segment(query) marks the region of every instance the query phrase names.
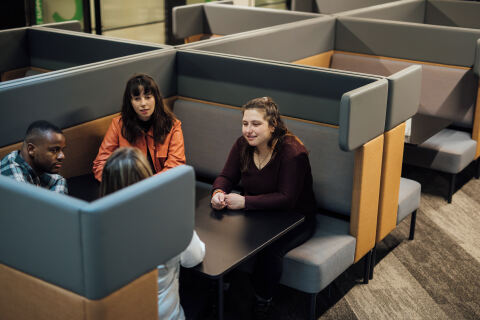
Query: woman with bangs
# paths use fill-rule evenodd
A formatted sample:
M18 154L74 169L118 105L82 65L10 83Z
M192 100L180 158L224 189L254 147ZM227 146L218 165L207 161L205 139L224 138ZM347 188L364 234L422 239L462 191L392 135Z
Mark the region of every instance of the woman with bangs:
M147 159L154 174L160 173L186 162L184 148L184 143L181 123L169 109L164 104L157 83L147 74L137 74L128 80L124 94L121 115L114 118L103 140L93 164L93 173L98 181L102 181L102 172L106 161L115 150L121 147L134 147L140 149Z
M313 188L313 179L307 150L301 141L289 131L282 120L276 103L269 97L252 99L243 106L242 133L233 146L222 171L213 184L211 203L212 208L219 210L226 208L231 210L264 211L272 210L277 211L285 210L298 212L305 215L305 221L299 226L291 230L256 255L252 278L255 293L254 314L254 319L269 319L272 299L282 274L283 268L283 257L287 252L308 240L314 234L316 222L315 220L316 204ZM244 191L242 195L231 191L241 182Z

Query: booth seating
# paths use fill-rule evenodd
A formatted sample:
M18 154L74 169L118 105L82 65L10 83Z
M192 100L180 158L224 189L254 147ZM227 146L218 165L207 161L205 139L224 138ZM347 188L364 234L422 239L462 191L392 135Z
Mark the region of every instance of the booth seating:
M366 256L366 282L368 278L370 253L375 241L383 144L383 135L387 98L387 80L335 73L259 61L252 61L219 55L208 55L180 50L177 61L178 83L178 98L174 103L173 110L182 122L186 151L187 163L194 167L198 178L211 182L221 171L232 145L241 134L241 111L238 107L250 99L262 95L273 96L284 116L287 127L303 141L308 151L312 169L314 189L319 210L317 217L317 230L313 238L288 253L285 259L282 284L310 294L310 319L315 316L316 295L355 262ZM316 83L318 86L306 86L305 83ZM255 71L256 77L250 76Z
M352 17L339 14L337 18L323 17L251 32L228 39L219 39L206 43L191 44L187 48L197 50L226 53L242 56L294 63L304 65L378 75L389 78L398 72L412 65L422 65L422 76L419 113L436 116L452 120L453 126L442 131L419 146L406 145L404 163L424 167L448 173L450 177L450 188L446 198L450 202L454 190L455 176L480 155L480 113L475 113L475 106L478 102L478 80L480 49L478 42L480 30L437 26L362 18L369 10L385 19L409 14L418 6L424 4L416 0L407 0L358 10L360 17ZM422 13L409 16L412 22L424 17ZM477 161L477 176L480 169L480 161ZM395 11L396 6L404 9Z
M76 29L78 23L70 22L66 24L51 24L49 28L39 27L27 27L0 31L0 44L2 48L0 55L0 73L1 81L12 80L42 73L70 68L126 56L169 47L154 44L131 41L118 41L105 37L101 37L74 31L62 30L58 28L71 28Z
M355 1L345 0L338 0L334 1L324 0L292 0L291 6L291 10L295 11L310 12L325 14L332 14L356 9L360 8L373 6L385 3L395 2L399 0L359 0Z
M189 43L216 37L235 34L247 31L255 30L292 22L318 17L318 14L283 11L271 9L229 5L216 2L173 7L172 29L173 35L178 39L184 39L185 43Z
M190 241L194 224L195 199L193 169L187 166L180 166L160 175L145 180L90 203L0 176L0 284L0 313L3 319L158 319L157 296L157 265L164 263L184 250Z

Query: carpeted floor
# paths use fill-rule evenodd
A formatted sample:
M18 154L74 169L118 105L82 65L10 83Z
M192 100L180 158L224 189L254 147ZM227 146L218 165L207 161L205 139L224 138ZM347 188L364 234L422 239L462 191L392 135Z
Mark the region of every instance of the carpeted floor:
M417 216L415 240L409 242L408 237L410 221L409 216L389 235L377 247L377 261L373 280L367 285L362 284L363 262L353 266L334 281L332 285L317 296L317 317L321 319L480 319L480 225L480 180L472 178L474 167L470 167L457 178L457 191L454 195L452 203L448 204L444 199L447 188L447 179L439 173L415 169L408 170L409 178L422 182L422 200ZM238 272L232 276L230 289L226 297L226 319L249 319L252 294L247 275ZM272 318L290 320L305 319L308 299L307 295L285 287L280 286L276 295ZM198 319L215 319L214 315L199 314Z

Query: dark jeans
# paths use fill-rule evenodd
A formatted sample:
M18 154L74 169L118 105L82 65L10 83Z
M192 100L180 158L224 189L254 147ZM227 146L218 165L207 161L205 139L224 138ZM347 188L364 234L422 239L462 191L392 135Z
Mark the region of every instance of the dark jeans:
M282 237L270 245L257 255L254 266L254 270L252 276L253 284L256 294L265 299L269 299L272 297L279 282L283 271L283 258L287 252L307 241L313 234L315 230L315 218L314 217L305 220L301 225L290 231Z

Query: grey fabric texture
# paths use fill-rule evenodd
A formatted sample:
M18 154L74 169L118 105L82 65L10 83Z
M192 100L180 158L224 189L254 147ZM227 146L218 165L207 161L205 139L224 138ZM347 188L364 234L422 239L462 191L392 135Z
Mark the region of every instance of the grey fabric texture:
M284 259L282 277L280 282L285 285L307 293L316 293L322 290L349 267L353 264L356 244L356 239L349 234L349 223L341 220L321 215L317 215L317 222L316 231L313 237L306 242L287 253Z
M2 48L0 51L0 73L11 70L23 67L29 66L30 64L29 54L27 42L27 28L19 28L15 29L5 30L0 30L0 48Z
M339 130L335 128L289 119L285 119L285 123L291 132L292 132L303 142L309 153L309 158L311 166L313 179L313 187L318 207L348 216L350 215L352 198L353 184L354 158L354 152L347 152L343 151L339 148L338 141Z
M187 163L195 168L197 174L213 180L219 175L225 163L231 148L238 137L242 136L241 129L242 113L240 110L210 105L178 99L175 101L173 110L175 114L182 122L182 128L184 139ZM215 123L214 127L211 123Z
M205 23L204 4L198 3L200 4L194 4L182 6L177 6L172 9L172 32L174 36L178 39L182 39L192 35L201 34L205 32Z
M290 62L314 55L334 49L335 18L330 17L319 17L319 18L296 22L263 29L240 34L234 37L224 37L215 39L215 41L200 41L184 47L198 50L223 53L279 61Z
M332 57L331 68L350 71L374 74L388 77L389 85L388 89L389 93L385 127L385 130L388 131L412 116L418 111L421 92L422 70L420 66L407 62L397 61L349 54L335 53ZM428 97L432 95L428 93L424 94Z
M347 16L378 19L402 21L406 22L423 23L424 21L425 0L403 0L401 1L391 1L388 3L380 4L376 6L371 6L359 9L336 13L335 16Z
M157 82L163 95L167 97L176 94L175 67L175 50L159 50L129 57L117 59L68 70L48 73L29 78L10 81L0 84L0 106L15 106L15 110L22 110L22 112L11 112L11 108L0 108L0 115L2 130L2 135L0 135L0 146L12 144L23 140L26 128L35 120L42 119L52 122L61 128L65 128L112 114L120 111L122 102L122 95L127 81L134 73L149 73Z
M208 27L206 33L226 35L268 27L308 19L317 18L318 15L311 13L307 13L287 11L241 6L227 6L212 3L204 6L204 10Z
M353 1L349 0L337 0L333 1L327 0L315 0L316 8L316 12L326 14L330 14L342 12L344 11L373 6L397 1L399 0L357 0Z
M480 37L477 41L476 46L476 55L475 59L474 68L473 67L474 72L477 76L478 78L480 75Z
M473 124L473 116L476 100L478 80L471 69L464 69L422 64L421 86L419 85L417 76L412 75L405 77L405 81L393 83L390 81L391 86L389 87L390 95L389 99L396 99L400 105L406 100L412 109L405 114L410 113L414 106L420 87L420 104L418 108L419 113L434 115L453 120L455 124L464 127L471 128ZM337 69L388 76L390 80L397 78L408 71L399 71L415 64L407 61L399 61L339 53L335 53L332 57L331 67ZM393 96L395 89L401 84L404 90L412 90L407 94ZM392 120L392 124L403 122L400 117L397 122Z
M389 89L385 127L385 131L390 130L402 123L416 114L419 108L421 91L422 71L422 67L417 65L415 66L411 66L388 77L389 85L388 89Z
M314 0L292 0L291 3L291 10L293 11L306 12L317 12L316 8L316 4L314 4Z
M160 49L163 47L153 44L149 45L136 43L117 39L114 40L98 36L68 31L45 28L30 28L28 31L28 44L30 51L30 63L34 66L51 70L57 70L121 57Z
M45 27L49 28L66 30L78 32L82 32L82 27L80 21L76 20L70 20L72 21L68 21L49 23L43 24L36 26L31 26L34 27Z
M464 1L426 0L425 17L425 23L429 24L451 26L456 27L480 29L480 3L474 2Z
M402 221L409 215L420 207L421 189L421 185L416 181L409 179L401 178L400 183L399 196L397 216L397 225Z
M449 129L444 129L420 145L416 146L405 145L404 160L405 163L437 170L450 173L458 173L474 160L477 142L471 139L471 133Z
M0 176L0 262L9 266L90 299L100 299L129 283L143 274L154 269L185 249L190 241L194 224L195 197L194 192L194 174L192 168L187 166L181 166L128 187L92 203L88 203L27 184L17 182L10 178Z
M60 286L66 289L80 294L84 293L81 234L79 208L88 204L76 199L25 183L18 182L8 177L0 176L0 262L11 267L46 281Z
M346 93L342 96L340 109L339 122L340 131L339 140L339 144L341 149L346 151L355 149L374 138L380 135L384 132L388 90L388 83L386 79L381 79L375 82Z
M480 38L480 30L458 28L392 21L368 19L342 16L337 18L335 46L337 50L347 51L398 58L432 62L451 65L471 67L475 60L475 48L477 39Z
M340 124L341 137L340 142L346 150L351 150L357 146L360 141L368 141L373 137L383 132L386 105L387 81L383 80L371 86L375 79L355 75L324 71L318 69L261 61L255 61L227 56L202 54L193 52L179 51L177 55L177 65L178 95L202 100L213 101L229 105L240 106L253 97L270 96L277 102L283 115L330 124ZM373 125L367 131L362 125ZM377 130L377 119L381 125L381 130ZM338 121L340 116L344 117L343 122ZM304 85L315 82L316 86ZM373 99L375 103L370 103L369 99ZM363 116L357 118L357 113ZM379 107L381 103L385 104Z

